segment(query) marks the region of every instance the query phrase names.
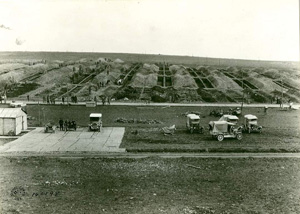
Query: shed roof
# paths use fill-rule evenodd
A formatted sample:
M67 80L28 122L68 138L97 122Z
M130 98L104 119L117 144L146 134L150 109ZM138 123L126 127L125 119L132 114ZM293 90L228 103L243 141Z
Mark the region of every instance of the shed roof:
M194 119L200 119L200 116L199 116L195 114L189 114L186 116L193 120Z
M26 113L25 112L20 109L22 108L0 108L0 118L15 118L26 115Z
M252 120L253 119L257 119L257 117L256 116L251 114L248 114L244 116L244 118Z

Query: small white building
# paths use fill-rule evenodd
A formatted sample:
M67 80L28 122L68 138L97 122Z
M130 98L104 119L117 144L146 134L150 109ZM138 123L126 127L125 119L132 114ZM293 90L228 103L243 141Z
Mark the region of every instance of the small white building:
M27 128L27 114L20 108L0 108L0 135L16 135L20 134L22 130L26 130Z

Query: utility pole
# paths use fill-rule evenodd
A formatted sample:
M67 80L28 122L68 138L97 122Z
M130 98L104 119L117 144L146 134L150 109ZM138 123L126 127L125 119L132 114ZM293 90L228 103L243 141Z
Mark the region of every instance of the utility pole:
M40 105L38 100L38 104L39 114L39 127L41 125L40 114Z
M241 115L243 110L244 96L244 83L243 74L243 70L241 70L242 72L242 91L243 93L242 98L241 111Z
M281 92L282 90L281 99L281 106L283 109L283 81L281 76L281 89L282 87Z

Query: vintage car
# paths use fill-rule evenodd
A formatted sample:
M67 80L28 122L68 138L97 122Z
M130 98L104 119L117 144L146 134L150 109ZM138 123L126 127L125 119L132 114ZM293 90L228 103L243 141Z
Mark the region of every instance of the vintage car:
M65 130L68 131L72 130L76 131L77 127L77 125L75 121L68 121L67 126L66 124Z
M225 121L210 121L209 126L210 133L212 137L217 139L219 141L223 141L225 137L226 138L235 138L239 140L243 139L242 138L242 134L241 129L235 127L235 125L236 124Z
M256 132L261 133L262 131L262 126L259 126L257 123L258 118L254 115L250 114L248 114L244 116L243 132L244 131L250 133L252 132Z
M102 114L100 113L91 113L90 116L90 118L89 131L98 131L100 132L102 128Z
M49 122L49 123L46 124L44 130L45 133L55 133L56 127L55 125L51 125L53 124Z
M212 110L209 115L212 116L218 117L222 117L223 115L224 114L222 109L218 110Z
M241 110L238 106L237 108L231 109L229 110L231 115L236 115L237 116L241 115Z
M196 132L203 133L204 127L200 126L200 116L195 114L188 114L186 117L186 126L187 130L191 133Z
M220 121L226 121L232 123L236 125L239 119L237 116L233 115L230 115L226 114L222 116L219 120Z

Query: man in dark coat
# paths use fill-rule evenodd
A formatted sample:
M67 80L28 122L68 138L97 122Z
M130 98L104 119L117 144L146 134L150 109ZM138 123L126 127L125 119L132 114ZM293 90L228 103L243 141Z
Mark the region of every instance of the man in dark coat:
M64 123L62 119L59 120L60 131L63 131L63 127Z

